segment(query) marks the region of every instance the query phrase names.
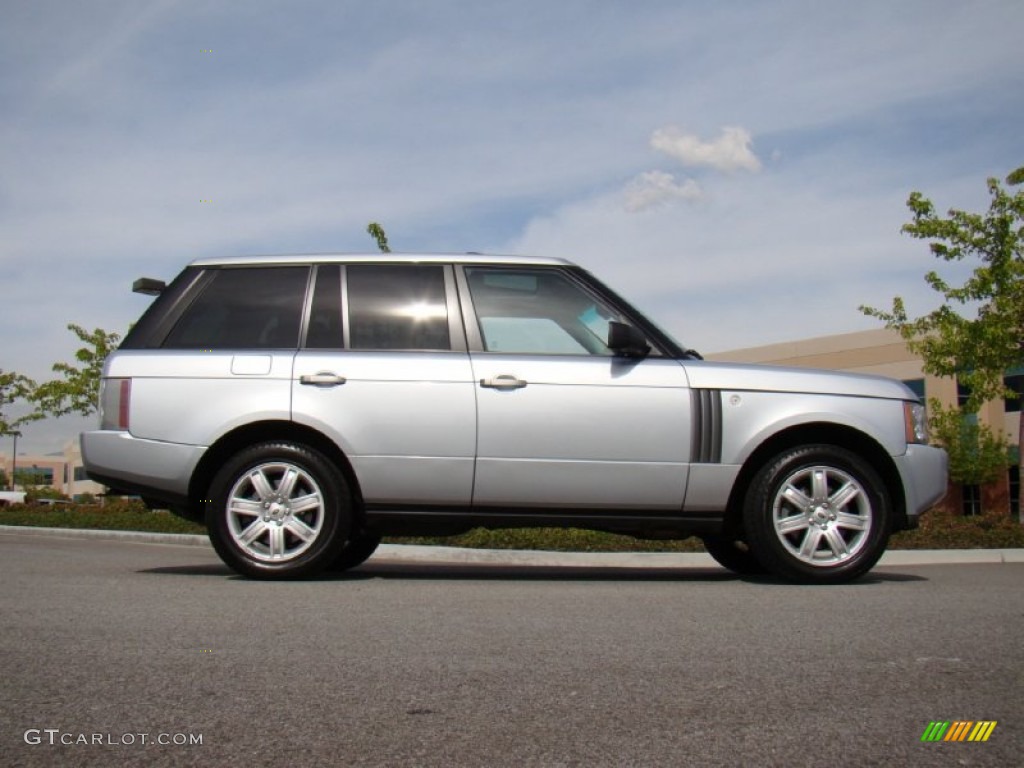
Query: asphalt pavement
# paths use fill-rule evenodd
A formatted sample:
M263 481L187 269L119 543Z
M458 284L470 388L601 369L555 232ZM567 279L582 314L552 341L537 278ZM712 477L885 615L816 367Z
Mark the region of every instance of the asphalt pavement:
M567 567L654 568L683 567L706 568L719 566L710 556L704 553L593 553L480 549L434 546L382 544L371 559L375 562L385 561L396 563L423 564L492 564ZM1024 563L1024 549L976 549L972 550L888 550L876 567L914 565ZM88 538L101 540L211 547L208 538L203 535L53 528L0 525L0 533L30 536L46 536L62 538Z
M201 540L38 533L0 532L0 766L202 766L563 767L678 766L1006 766L1019 764L1024 744L1021 638L1024 633L1024 563L1008 562L882 566L854 584L818 587L738 577L695 555L644 556L496 553L501 558L557 557L559 561L430 563L404 548L386 549L358 569L303 582L257 582L234 575ZM996 725L985 743L921 741L933 721L994 721ZM489 554L462 550L458 556L484 558Z

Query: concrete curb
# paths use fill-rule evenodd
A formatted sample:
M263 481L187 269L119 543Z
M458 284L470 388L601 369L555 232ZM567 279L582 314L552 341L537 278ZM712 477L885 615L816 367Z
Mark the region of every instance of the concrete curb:
M372 560L398 563L519 565L549 567L700 568L718 567L714 560L706 553L605 553L490 550L435 546L382 544ZM0 535L82 538L168 545L211 547L206 535L198 535L0 525ZM911 566L915 565L1024 563L1024 549L1003 549L977 550L889 550L883 556L878 566Z

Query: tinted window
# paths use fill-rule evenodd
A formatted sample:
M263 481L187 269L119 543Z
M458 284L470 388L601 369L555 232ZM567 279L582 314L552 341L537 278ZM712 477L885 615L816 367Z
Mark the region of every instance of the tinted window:
M466 273L485 350L493 352L539 354L571 354L610 355L607 343L609 322L620 318L615 312L561 272L553 270L517 270L482 268L467 268Z
M351 265L346 268L349 324L350 330L349 346L354 349L448 350L450 345L443 266L413 265Z
M315 349L333 349L340 348L344 345L341 317L341 296L340 267L336 265L323 265L318 267L306 338L305 347Z
M179 320L164 343L164 348L203 349L256 349L293 348L297 345L309 267L261 267L217 270L212 280Z

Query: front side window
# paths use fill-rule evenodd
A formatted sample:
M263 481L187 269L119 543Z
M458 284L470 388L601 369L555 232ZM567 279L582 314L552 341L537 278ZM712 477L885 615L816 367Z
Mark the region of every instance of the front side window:
M309 268L305 266L290 267L253 267L218 269L200 295L187 309L163 342L164 349L285 349L297 347Z
M350 265L346 268L349 332L349 348L367 350L447 350L451 349L444 272L444 267L432 265Z
M607 346L609 322L621 319L617 313L564 274L556 270L537 270L471 267L465 271L485 350L491 352L530 354L553 354L610 356L612 352Z

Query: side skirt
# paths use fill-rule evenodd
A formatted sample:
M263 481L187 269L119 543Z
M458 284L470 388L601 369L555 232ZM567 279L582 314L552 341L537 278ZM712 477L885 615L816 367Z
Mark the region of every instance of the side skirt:
M454 535L476 528L497 529L543 527L587 529L629 535L645 539L681 539L696 535L718 534L722 531L723 515L718 513L695 516L653 514L648 510L616 510L612 513L605 510L574 510L570 512L512 508L481 509L421 508L369 506L365 512L365 529L381 536L424 535Z

